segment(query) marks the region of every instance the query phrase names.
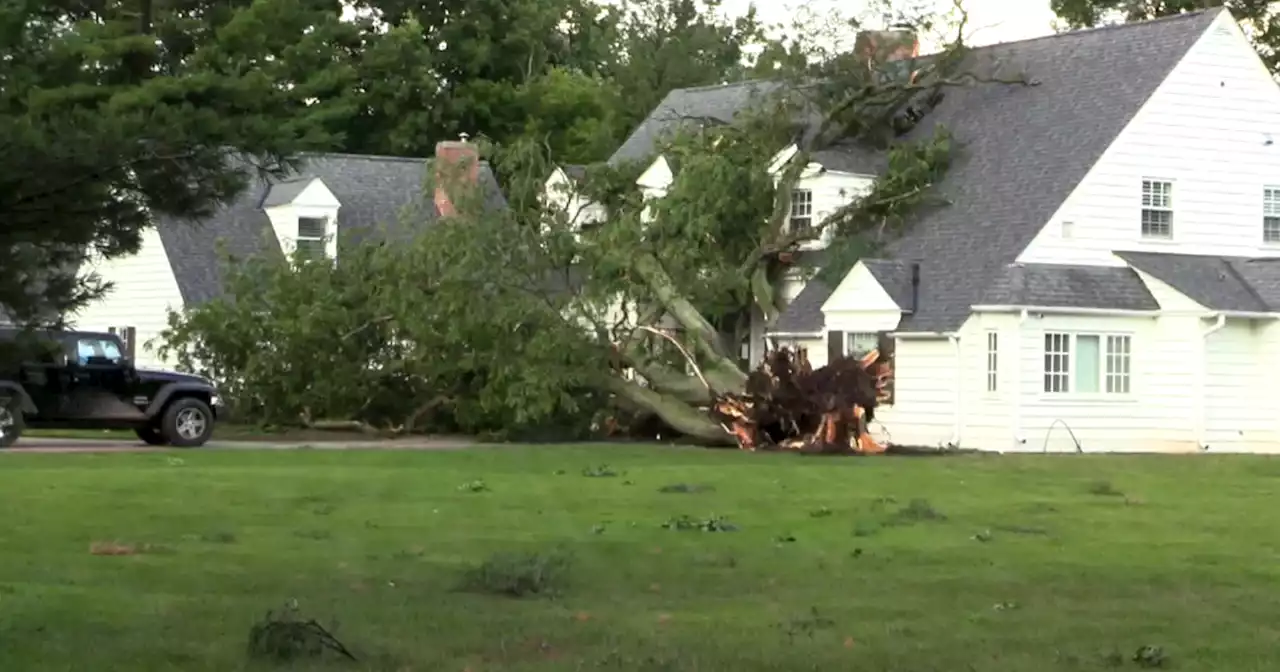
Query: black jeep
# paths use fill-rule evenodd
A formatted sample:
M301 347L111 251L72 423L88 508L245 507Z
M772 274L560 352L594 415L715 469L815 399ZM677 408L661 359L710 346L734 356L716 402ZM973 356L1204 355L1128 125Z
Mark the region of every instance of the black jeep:
M24 331L0 327L0 448L12 446L25 428L132 429L146 444L194 447L203 445L210 437L222 404L211 381L189 374L135 368L119 338L115 334L72 331Z

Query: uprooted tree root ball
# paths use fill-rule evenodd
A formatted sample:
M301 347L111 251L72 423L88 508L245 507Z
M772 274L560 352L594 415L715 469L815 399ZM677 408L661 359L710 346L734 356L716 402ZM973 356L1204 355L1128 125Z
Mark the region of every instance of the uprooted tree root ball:
M818 369L813 369L803 351L781 349L770 353L748 379L744 393L719 395L712 406L712 412L743 450L791 450L809 453L834 454L873 454L885 452L885 447L876 442L867 431L867 423L873 419L876 406L889 397L886 386L891 374L891 361L876 349L861 358L841 357Z

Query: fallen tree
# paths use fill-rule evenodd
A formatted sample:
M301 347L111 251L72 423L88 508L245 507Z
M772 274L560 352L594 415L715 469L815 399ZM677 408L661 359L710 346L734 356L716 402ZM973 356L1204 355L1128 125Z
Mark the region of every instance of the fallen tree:
M711 411L743 450L793 450L808 453L833 454L874 454L884 452L884 448L868 432L868 423L873 420L876 406L887 398L886 385L892 373L890 360L875 349L862 358L841 357L816 370L811 367L804 351L782 349L771 352L758 368L750 374L744 392L720 395L712 402Z
M942 53L895 71L876 53L836 55L782 81L732 120L679 118L681 129L658 149L676 171L665 193L646 199L635 186L647 162L592 168L580 184L581 193L608 212L599 226L581 227L574 214L545 203L542 185L555 166L539 142L487 149L510 204L506 210L485 209L477 189L456 189L456 217L428 227L406 244L344 250L342 263L296 270L277 260L240 261L232 273L231 297L174 317L165 342L182 360L230 384L227 396L249 399L254 414L278 422L350 421L403 430L501 431L524 438L529 428L578 423L574 428L620 426L651 420L705 444L834 452L874 449L861 438L876 406L876 382L892 367L837 360L817 371L775 352L760 370L751 373L739 352L757 315L772 320L784 305L779 288L796 267L797 248L820 237L831 240L822 274L839 279L857 259L901 232L922 209L942 204L934 188L947 171L953 147L945 128L908 143L903 136L926 115L944 90L992 79L964 69L963 23ZM790 196L816 151L845 143L884 153L888 166L866 195L802 231L789 228ZM769 164L790 142L797 150L776 175ZM465 169L444 177L457 188Z

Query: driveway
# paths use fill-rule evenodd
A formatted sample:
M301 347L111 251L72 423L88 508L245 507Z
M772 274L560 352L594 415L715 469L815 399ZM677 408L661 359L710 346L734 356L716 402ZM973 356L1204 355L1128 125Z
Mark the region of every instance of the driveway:
M160 452L186 450L243 450L247 449L300 450L304 449L325 450L381 449L386 450L455 450L473 446L475 442L460 438L447 437L415 437L411 438L378 441L327 442L213 441L198 449L180 449L150 446L138 441L82 439L40 438L23 438L14 446L2 452L17 453Z

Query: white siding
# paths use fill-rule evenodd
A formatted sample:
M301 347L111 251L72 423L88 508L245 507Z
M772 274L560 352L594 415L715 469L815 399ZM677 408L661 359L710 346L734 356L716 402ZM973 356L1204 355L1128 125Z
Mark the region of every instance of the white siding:
M1029 319L1021 328L1019 436L1014 440L1018 450L1066 452L1075 451L1072 433L1084 452L1183 452L1196 450L1198 360L1201 344L1200 319L1192 316L1131 317L1046 315ZM1045 332L1100 334L1128 334L1131 338L1131 394L1122 396L1054 394L1044 392Z
M1269 325L1265 327L1250 320L1228 320L1221 329L1209 335L1205 340L1206 377L1204 396L1199 402L1205 404L1205 441L1208 450L1216 452L1279 452L1280 446L1275 446L1277 415L1270 407L1268 389L1272 371L1265 360Z
M92 269L104 280L113 283L113 289L101 300L87 306L75 316L75 327L87 330L104 331L112 327L134 327L136 331L136 362L143 367L171 366L171 363L163 361L146 345L149 340L156 339L167 324L168 310L182 310L183 301L158 232L152 228L142 233L142 243L138 253L127 257L97 262Z
M821 223L844 206L869 192L875 177L836 171L820 171L820 166L813 164L797 182L795 189L811 191L813 212L812 219L815 226ZM805 250L820 249L829 244L832 231L829 227L820 240L804 242L800 245L800 249Z
M1225 12L1179 63L1019 258L1018 262L1124 265L1110 250L1134 250L1222 255L1277 256L1280 246L1262 243L1262 199L1264 186L1280 184L1280 90L1230 16ZM1173 236L1171 242L1140 239L1141 184L1144 177L1172 180ZM1063 222L1071 222L1070 237L1063 238Z
M876 438L900 445L936 447L947 446L953 439L957 407L957 358L954 344L946 339L898 339L895 346L894 406L882 406L876 409L876 422L872 423L871 431Z

